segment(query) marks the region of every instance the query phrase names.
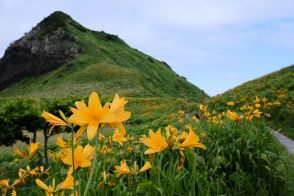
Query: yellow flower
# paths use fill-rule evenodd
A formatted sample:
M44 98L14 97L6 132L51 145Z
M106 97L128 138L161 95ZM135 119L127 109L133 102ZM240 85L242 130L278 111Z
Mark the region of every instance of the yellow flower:
M110 112L115 114L118 119L126 119L122 121L125 121L130 118L131 114L130 112L126 111L124 111L125 107L125 106L128 101L125 101L124 98L119 98L118 94L115 94L115 96L111 104L110 105ZM126 132L126 131L124 126L122 122L118 122L114 121L115 122L110 122L110 126L118 128L125 136Z
M65 149L71 147L71 142L68 142L64 141L62 137L57 137L56 141L56 145L58 145L61 149ZM78 143L80 138L79 137L75 137L74 140L73 144L75 147Z
M31 142L27 148L27 153L24 153L22 152L18 149L15 150L15 153L25 159L28 160L33 156L35 155L38 149L39 145L38 143L33 143Z
M45 191L46 196L53 196L58 192L62 190L66 190L73 189L74 187L74 179L72 175L72 170L70 169L65 180L56 186L55 185L55 180L53 177L52 184L48 186L43 182L39 179L36 179L35 181L37 185ZM76 186L78 183L77 181Z
M61 138L63 137L58 137L56 140L56 145L60 146L58 147L65 149L63 148L68 148L69 147L67 142L66 142Z
M101 175L103 179L103 181L106 185L107 179L107 178L110 174L105 171L101 172Z
M188 134L183 142L179 144L178 148L182 150L182 149L187 148L200 148L205 149L205 145L204 145L201 143L199 143L200 139L199 138L194 132L192 129L192 128L192 127L188 129L190 129L189 134Z
M85 101L80 101L76 102L76 107L78 108L71 108L73 114L69 117L69 122L73 123L82 127L86 127L87 129L87 135L89 139L93 139L98 130L99 125L102 123L106 123L119 124L125 121L129 118L129 113L125 112L120 107L116 106L119 104L114 104L113 106L112 113L109 108L109 103L107 103L102 107L100 100L97 94L98 93L92 92L89 98L88 105L88 106L83 102Z
M60 184L57 188L59 190L64 190L73 189L74 185L74 179L72 175L68 175L65 180L61 183Z
M34 155L37 151L39 147L39 144L37 143L30 143L30 144L27 148L27 152L28 150L29 156L30 156Z
M148 161L144 164L144 165L139 171L139 173L141 173L145 171L146 171L152 167L151 163Z
M199 122L199 118L195 115L193 115L192 118L193 121Z
M55 192L54 188L52 188L54 187L50 185L48 186L43 182L39 179L36 179L35 181L38 186L42 189L45 190L46 196L53 196ZM54 183L55 185L55 179L53 179Z
M150 154L162 151L168 148L168 145L161 133L161 130L159 129L154 133L151 129L149 132L150 138L144 137L140 138L140 141L144 144L150 148L143 153L146 154Z
M132 146L128 146L127 149L128 152L131 153L134 151L133 147Z
M0 187L3 187L8 188L9 186L9 180L8 179L4 179L0 181Z
M103 154L107 154L111 152L112 152L112 146L110 146L106 145L108 146L103 146L102 149L99 150L99 153Z
M125 159L123 161L122 159L120 166L115 166L115 171L117 174L117 176L119 176L123 174L138 175L138 174L143 172L151 168L152 166L150 162L148 161L145 163L143 167L139 170L139 167L135 161L131 169L128 166Z
M98 183L98 187L101 188L105 185L112 186L115 184L112 182L108 182L107 179L110 174L105 171L104 171L102 172L101 173L101 174L103 181Z
M232 101L226 103L228 104L226 105L230 106L234 106L236 104Z
M257 103L255 105L256 108L260 108L261 106L261 104Z
M66 122L63 120L57 117L50 113L43 111L44 112L40 115L51 125L52 125L51 130L50 128L49 133L50 135L52 131L55 126L67 126L67 122ZM63 118L65 118L64 114L60 111L59 112Z
M67 123L63 120L48 112L43 111L42 115L41 115L50 125L57 126L67 126Z
M84 147L83 152L85 154L87 159L92 160L94 157L95 148L88 144Z
M199 107L200 111L205 112L203 111L207 111L207 106L200 104Z
M238 121L242 118L235 112L233 112L229 110L226 112L226 116L232 121Z
M123 174L132 174L132 172L127 165L125 158L123 161L122 159L120 166L115 166L115 171L117 172L117 176L119 176Z
M254 103L259 103L260 101L260 99L257 95L254 101Z
M22 153L19 149L16 149L15 152L16 154L27 160L29 159L29 158L26 154Z
M83 148L82 146L78 146L78 147L74 149L74 165L76 170L79 167L90 167L92 164L90 160L94 157L93 156L94 150L90 152L89 151L90 147L87 147ZM69 149L67 149L65 157L62 158L63 163L69 165L73 166L72 157L72 151Z
M18 173L19 177L34 176L36 176L39 172L39 167L37 167L31 170L29 165L28 167L27 165L26 170L21 168L20 168Z
M179 110L178 112L179 116L184 116L185 114L186 113L182 110Z
M11 186L9 184L9 180L8 179L4 179L0 181L0 188L2 192L2 195L7 195L7 192L10 190Z
M171 125L169 125L165 127L166 132L175 133L179 132L177 131L179 130L175 127Z
M123 136L126 134L123 134L120 130L116 129L114 132L113 137L112 135L112 139L114 142L118 142L120 145L124 144L122 143L127 141L127 138Z
M9 181L8 179L4 179L0 181L0 189L2 193L2 195L7 195L7 193L11 190L12 190L12 194L13 196L16 195L16 191L15 190L16 186L20 184L23 181L19 179L16 179L11 186L10 184L9 186Z
M261 112L257 109L253 111L253 115L257 118L260 118L262 113L263 112Z

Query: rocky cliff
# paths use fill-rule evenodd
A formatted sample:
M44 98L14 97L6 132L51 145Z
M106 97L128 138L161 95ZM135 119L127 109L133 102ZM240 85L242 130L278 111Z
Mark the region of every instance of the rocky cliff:
M79 52L79 46L75 43L71 37L67 36L65 27L61 25L62 26L57 26L49 32L43 33L44 28L40 26L44 26L44 22L42 22L34 28L28 33L27 33L21 38L13 43L7 48L3 57L0 61L0 90L3 89L12 83L16 82L26 77L35 76L51 71L57 68L62 65L67 61L78 56Z

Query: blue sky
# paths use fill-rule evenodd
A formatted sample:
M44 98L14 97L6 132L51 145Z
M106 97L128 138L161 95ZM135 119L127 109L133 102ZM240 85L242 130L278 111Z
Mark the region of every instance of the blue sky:
M101 30L118 35L132 47L152 56L157 59L165 61L180 75L184 76L192 83L204 90L210 95L216 95L245 82L294 63L294 0L248 0L244 1L230 0L212 0L208 1L202 0L150 0L146 1L138 0L110 0L104 1L82 0L0 0L0 56L3 56L5 50L9 44L20 37L53 11L60 10L70 15L81 24L93 30Z

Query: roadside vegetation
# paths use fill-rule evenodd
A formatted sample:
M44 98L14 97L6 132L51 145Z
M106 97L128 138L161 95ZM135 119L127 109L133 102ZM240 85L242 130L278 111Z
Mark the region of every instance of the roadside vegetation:
M112 99L104 98L100 99L96 93L92 93L86 102L77 99L75 103L71 100L66 104L47 106L46 111L37 112L40 118L39 131L46 133L46 137L61 133L55 136L54 141L47 143L47 148L35 137L29 138L27 147L0 155L1 163L0 175L2 194L52 195L163 195L293 195L293 175L294 171L293 160L277 142L266 128L266 118L270 115L264 105L272 102L258 103L262 106L246 112L235 111L226 104L225 110L217 112L209 109L208 105L194 103L190 104L181 99L169 100L170 106L164 109L163 99L140 99L127 101L117 95ZM14 118L20 118L26 112L20 112L19 116L14 114ZM21 110L11 108L10 114ZM281 107L271 103L271 108ZM131 101L137 102L132 106ZM156 116L151 119L150 114ZM34 107L38 104L29 104ZM28 123L33 121L22 121Z

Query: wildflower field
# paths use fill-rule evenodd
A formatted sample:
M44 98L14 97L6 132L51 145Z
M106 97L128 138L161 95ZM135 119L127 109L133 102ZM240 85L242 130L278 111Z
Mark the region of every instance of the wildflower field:
M123 98L116 94L113 99L100 99L98 93L92 92L88 99L84 98L71 99L67 101L57 101L45 104L39 100L18 101L8 102L1 108L0 122L1 129L7 130L6 134L0 135L1 145L11 145L17 140L25 140L28 144L25 148L15 149L9 153L1 154L0 181L2 195L289 195L293 194L294 159L280 146L267 129L267 118L271 117L271 112L285 103L270 102L266 97L257 97L245 101L240 110L234 110L235 101L229 101L217 110L212 110L209 105L181 99L145 99L135 100ZM21 130L27 130L33 133L31 138L26 137ZM38 141L36 134L43 133L44 141ZM55 134L54 141L49 140Z
M280 131L287 136L294 139L294 90L294 64L278 71L245 83L220 95L211 98L207 100L207 104L211 107L212 110L223 111L228 108L236 111L240 113L249 113L257 109L263 111L263 114L266 118L268 126Z

